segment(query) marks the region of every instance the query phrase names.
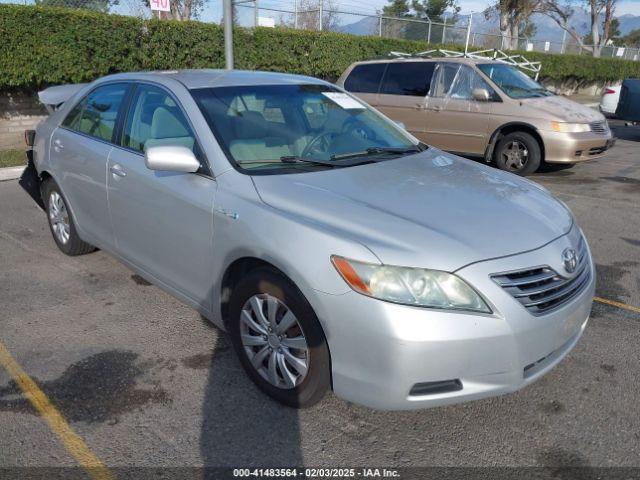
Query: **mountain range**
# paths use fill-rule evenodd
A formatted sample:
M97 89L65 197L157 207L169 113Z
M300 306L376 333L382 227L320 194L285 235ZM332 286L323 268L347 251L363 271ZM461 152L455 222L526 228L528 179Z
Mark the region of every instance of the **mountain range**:
M530 20L536 27L532 40L558 42L562 41L563 31L549 16L541 14L533 14ZM359 35L369 35L376 34L378 30L378 18L367 17L358 21L340 25L337 30L344 33ZM498 34L498 19L496 14L487 19L484 14L478 13L473 15L472 32ZM587 11L582 9L576 9L569 22L582 36L590 33L590 17ZM621 35L625 35L632 31L640 28L640 15L625 14L618 17ZM460 26L466 25L466 18L457 21Z

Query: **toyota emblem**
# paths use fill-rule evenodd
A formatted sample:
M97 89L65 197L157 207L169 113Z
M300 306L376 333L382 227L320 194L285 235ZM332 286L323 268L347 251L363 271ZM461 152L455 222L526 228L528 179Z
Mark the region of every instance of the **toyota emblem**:
M578 262L577 254L575 249L571 248L566 248L562 253L562 260L565 268L568 273L572 273L576 270Z

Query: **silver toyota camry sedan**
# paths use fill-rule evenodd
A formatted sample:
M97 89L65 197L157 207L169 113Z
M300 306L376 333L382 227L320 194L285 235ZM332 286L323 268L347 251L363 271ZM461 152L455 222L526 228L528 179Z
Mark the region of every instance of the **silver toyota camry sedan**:
M190 305L229 333L247 375L266 393L289 406L302 407L317 403L330 388L343 399L379 409L415 409L467 401L514 391L535 381L555 366L572 349L586 327L595 287L595 268L584 236L568 208L535 183L426 146L374 109L332 84L310 77L258 72L200 70L121 74L105 77L87 85L55 87L40 93L52 113L29 137L33 146L31 172L38 187L55 242L66 255L86 254L100 248L119 259L140 275Z

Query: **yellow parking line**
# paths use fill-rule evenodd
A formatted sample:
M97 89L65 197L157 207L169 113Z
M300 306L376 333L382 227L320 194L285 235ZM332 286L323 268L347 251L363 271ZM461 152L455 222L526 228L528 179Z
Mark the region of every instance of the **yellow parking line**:
M91 451L80 437L76 434L44 393L37 385L24 371L0 341L0 362L8 372L33 406L47 422L52 430L59 438L69 452L94 480L115 480L115 476Z
M594 300L601 303L627 310L637 313L640 313L640 308L620 302L599 297L594 297Z

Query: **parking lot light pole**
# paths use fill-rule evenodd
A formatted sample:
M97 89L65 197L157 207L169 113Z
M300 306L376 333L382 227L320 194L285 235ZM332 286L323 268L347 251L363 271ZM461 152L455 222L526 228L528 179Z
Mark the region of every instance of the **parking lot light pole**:
M224 31L224 40L225 62L225 68L230 71L234 68L233 45L233 9L232 0L223 0L223 9Z
M465 45L465 56L468 52L469 44L471 29L472 23L473 13L472 11L469 15L468 23L467 27Z

